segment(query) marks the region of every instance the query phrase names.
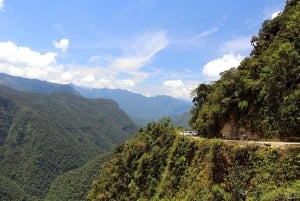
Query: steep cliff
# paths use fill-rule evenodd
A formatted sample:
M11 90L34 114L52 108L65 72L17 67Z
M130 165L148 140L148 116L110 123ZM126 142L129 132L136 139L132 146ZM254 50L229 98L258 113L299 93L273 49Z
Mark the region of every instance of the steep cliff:
M103 167L102 173L93 184L93 188L88 196L89 200L176 200L180 201L205 200L245 200L274 200L278 198L300 197L300 146L276 148L263 145L247 145L236 142L231 142L213 139L192 138L177 134L176 128L170 125L168 120L163 120L157 123L151 123L140 131L135 138L116 149L113 159Z

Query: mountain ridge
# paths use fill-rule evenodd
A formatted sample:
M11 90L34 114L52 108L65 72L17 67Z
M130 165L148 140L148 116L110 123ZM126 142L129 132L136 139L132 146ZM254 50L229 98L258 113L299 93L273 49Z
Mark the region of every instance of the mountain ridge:
M49 94L53 92L59 92L57 91L64 92L79 95L79 92L78 92L73 88L71 84L59 84L46 81L42 81L38 79L33 79L15 76L9 75L4 73L0 73L0 84L20 91L25 91L39 93Z
M182 114L190 110L192 106L192 103L174 98L170 96L165 95L161 95L152 97L147 97L143 95L135 93L120 89L110 89L106 88L100 89L92 89L75 86L75 89L84 96L90 98L96 98L100 97L103 98L107 98L115 100L126 113L139 125L144 125L151 121L155 121L162 117L167 116L174 117Z
M58 84L39 80L13 76L4 73L0 73L0 84L4 85L11 88L21 91L25 91L39 93L49 94L55 92L64 92L73 94L80 95L87 98L102 98L111 99L117 102L121 108L125 111L136 124L142 126L146 125L148 122L155 121L164 116L169 116L173 117L181 115L188 111L192 108L192 103L188 101L184 100L177 99L170 96L165 95L161 95L152 97L147 97L141 94L136 93L128 91L123 89L93 88L82 87L72 84ZM186 118L184 121L184 125L187 125L188 120Z
M99 154L103 154L111 150L115 145L120 143L131 137L138 129L114 101L105 99L87 99L80 96L68 93L57 92L49 94L43 94L17 91L4 86L0 86L0 137L1 141L0 148L0 177L5 179L0 179L0 200L17 200L16 196L20 196L27 200L42 200L46 194L53 180L59 175L79 167ZM22 195L16 195L13 189L18 188ZM6 183L10 183L9 187L5 189Z

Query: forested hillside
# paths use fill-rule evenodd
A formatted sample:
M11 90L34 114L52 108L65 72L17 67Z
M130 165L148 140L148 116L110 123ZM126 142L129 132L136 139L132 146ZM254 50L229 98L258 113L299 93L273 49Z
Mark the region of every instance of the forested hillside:
M192 112L191 126L199 131L202 136L211 137L219 136L236 137L245 133L254 138L277 138L284 139L300 137L300 25L300 2L297 0L289 0L284 10L276 17L272 20L266 20L263 24L257 36L254 36L251 41L253 49L249 57L245 58L237 68L233 68L222 73L221 77L218 81L208 84L201 84L193 92L193 97L194 106Z
M149 124L140 130L136 137L116 149L113 159L103 167L102 172L97 180L93 182L93 187L89 194L88 199L101 201L112 200L124 201L128 200L183 201L201 200L206 201L215 201L230 200L234 201L245 200L258 200L273 201L280 198L300 197L300 147L270 148L263 145L249 145L245 146L216 139L196 139L177 134L176 128L170 125L168 119L164 119L159 122Z
M63 174L58 176L52 183L49 191L44 201L82 201L86 199L87 194L91 187L93 180L97 178L102 171L101 166L112 158L110 153L108 154L102 154L97 156L82 166L76 169L67 172Z
M60 93L55 93L47 95L16 91L6 87L0 86L0 166L0 200L42 200L46 195L52 182L57 176L79 167L96 156L104 153L112 149L115 145L124 141L134 134L137 128L115 102L103 99L86 99L76 95Z

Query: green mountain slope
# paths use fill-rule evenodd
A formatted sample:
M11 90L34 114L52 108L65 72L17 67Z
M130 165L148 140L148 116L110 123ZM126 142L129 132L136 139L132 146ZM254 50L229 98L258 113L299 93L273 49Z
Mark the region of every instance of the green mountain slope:
M0 73L0 84L20 91L25 91L37 93L49 94L55 92L61 92L75 94L79 95L79 91L78 93L70 84L58 84L45 81L43 81L36 79L31 79L13 76L4 73Z
M89 161L82 166L74 170L72 170L59 176L53 181L49 191L46 197L45 201L71 201L69 200L76 201L84 201L93 181L97 178L101 171L101 166L111 158L110 154L105 155L100 155Z
M79 87L74 86L77 91L79 91L82 96L90 98L106 98L111 99L116 101L120 106L130 117L136 124L144 126L149 122L158 120L160 118L167 116L173 117L176 116L181 115L191 109L192 105L190 102L184 101L168 96L146 97L140 94L133 93L126 90L116 89L90 89Z
M195 200L216 201L228 200L233 201L246 200L259 200L272 201L280 198L284 199L290 197L300 197L300 147L270 148L263 145L245 145L234 142L226 142L215 139L197 139L177 134L176 128L170 125L166 119L159 122L148 124L145 128L141 129L136 137L117 149L111 161L104 166L98 179L93 183L93 187L88 196L88 200L112 200L125 201L129 200L166 201L191 201Z
M0 159L0 177L5 179L1 185L1 195L0 200L22 200L17 198L23 193L26 200L41 200L47 193L51 183L57 176L71 170L77 168L96 156L109 150L117 144L122 142L132 136L137 128L130 120L123 111L119 109L118 105L113 101L101 99L86 99L76 95L57 93L46 95L23 92L18 92L0 85ZM18 189L19 194L13 189Z
M186 112L184 114L176 116L172 118L172 121L174 125L183 127L183 128L187 129L191 126L189 126L189 120L191 119L191 115L192 116L190 111Z
M194 106L192 112L191 126L199 132L202 136L211 137L219 136L223 135L227 137L237 137L242 134L247 134L251 137L256 138L262 137L266 138L295 139L300 138L300 25L300 0L289 0L284 10L281 14L272 20L268 20L263 23L262 27L257 36L253 37L251 43L254 47L251 55L243 60L237 69L233 69L226 71L221 74L221 79L211 84L200 84L198 88L194 90Z

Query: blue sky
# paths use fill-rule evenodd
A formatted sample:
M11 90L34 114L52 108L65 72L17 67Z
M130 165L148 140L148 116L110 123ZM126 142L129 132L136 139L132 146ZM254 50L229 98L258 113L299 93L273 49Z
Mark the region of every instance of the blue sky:
M273 18L277 12L283 9L285 4L285 0L253 0L249 1L233 0L107 0L29 0L25 1L15 0L0 0L0 71L12 75L39 79L59 83L73 83L80 86L95 88L120 88L143 94L147 96L166 95L183 98L190 98L190 92L200 83L212 81L218 79L219 73L231 67L235 67L251 50L250 40L252 36L257 34L264 20Z

